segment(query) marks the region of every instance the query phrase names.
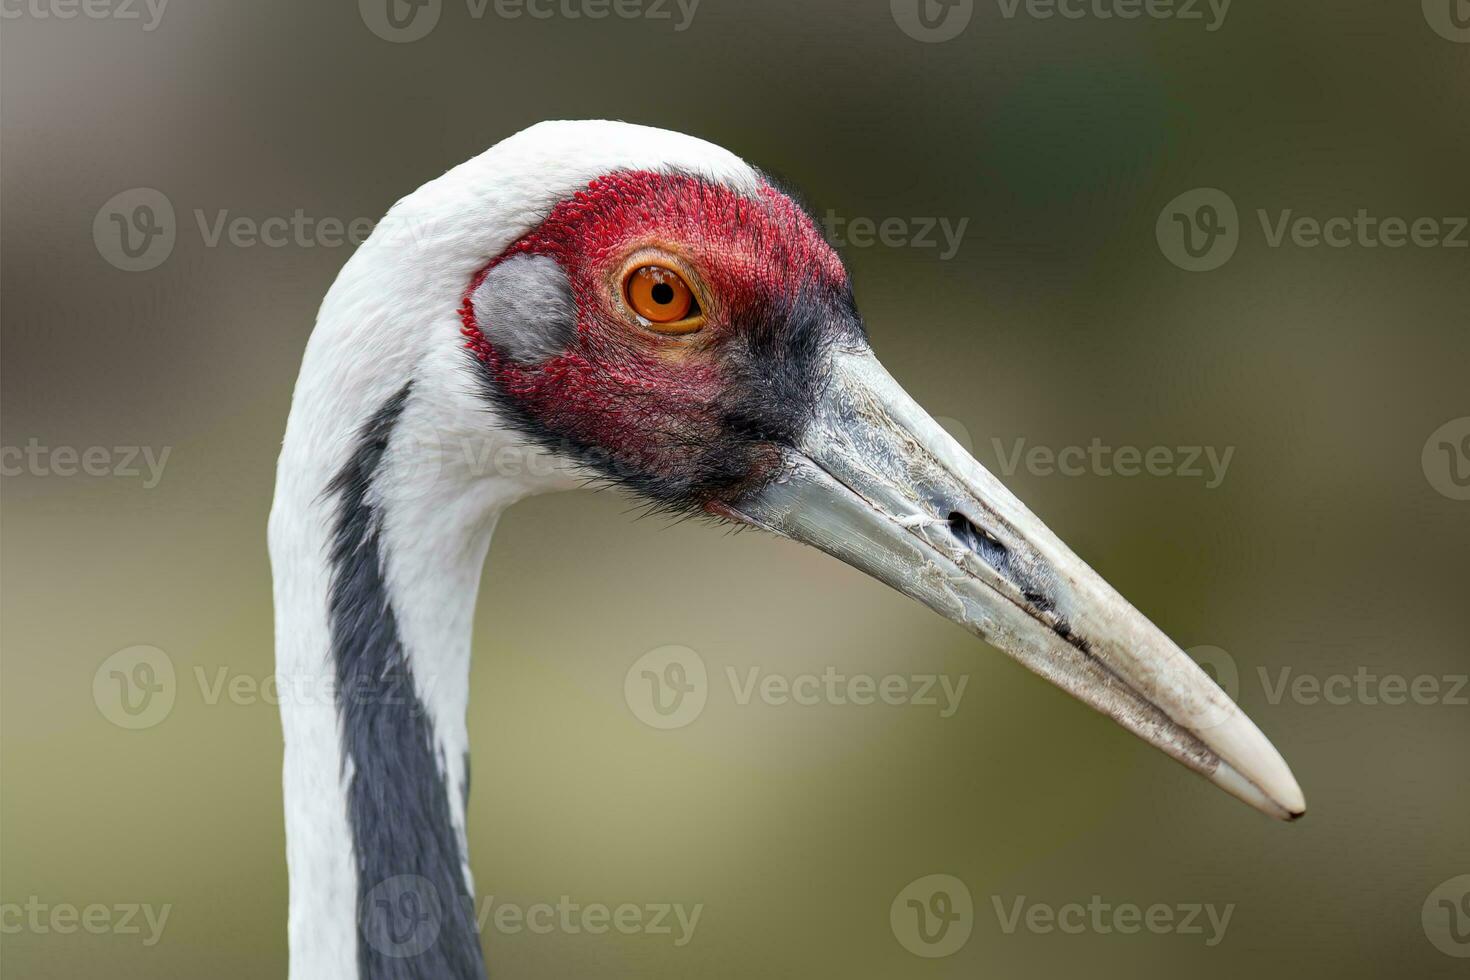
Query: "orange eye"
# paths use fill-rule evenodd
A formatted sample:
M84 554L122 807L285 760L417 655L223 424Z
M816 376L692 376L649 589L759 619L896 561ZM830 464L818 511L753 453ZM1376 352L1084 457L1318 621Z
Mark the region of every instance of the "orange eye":
M645 265L631 270L625 281L625 290L628 304L650 329L660 333L681 334L693 332L703 326L703 317L691 288L681 275L673 269L662 265Z

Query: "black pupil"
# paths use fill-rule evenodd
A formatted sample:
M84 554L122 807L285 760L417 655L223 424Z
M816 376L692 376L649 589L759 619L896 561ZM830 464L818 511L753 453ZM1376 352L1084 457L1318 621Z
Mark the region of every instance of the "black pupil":
M672 302L675 294L672 286L666 283L657 283L652 287L651 296L654 302L660 305L666 305Z

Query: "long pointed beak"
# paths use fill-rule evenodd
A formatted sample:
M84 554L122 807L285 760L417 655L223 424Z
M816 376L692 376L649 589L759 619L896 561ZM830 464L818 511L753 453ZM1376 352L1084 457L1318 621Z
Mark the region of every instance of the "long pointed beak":
M831 378L812 425L788 459L784 476L721 513L819 548L894 587L982 637L1034 671L1260 811L1280 819L1295 819L1305 811L1304 797L1288 766L1265 736L1188 656L1081 560L905 393L866 348L837 351Z

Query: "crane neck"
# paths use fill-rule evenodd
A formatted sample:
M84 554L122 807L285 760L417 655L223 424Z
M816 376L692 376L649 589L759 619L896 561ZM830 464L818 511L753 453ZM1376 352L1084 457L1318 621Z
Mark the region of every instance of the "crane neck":
M481 978L485 974L474 918L465 826L470 777L466 712L474 605L490 538L503 507L539 487L509 467L501 474L484 462L503 456L512 441L480 412L473 434L447 427L435 393L409 382L355 411L314 395L302 379L283 449L270 533L275 586L278 684L283 692L316 692L312 698L283 697L284 793L290 889L291 974L299 980L372 980L407 977Z

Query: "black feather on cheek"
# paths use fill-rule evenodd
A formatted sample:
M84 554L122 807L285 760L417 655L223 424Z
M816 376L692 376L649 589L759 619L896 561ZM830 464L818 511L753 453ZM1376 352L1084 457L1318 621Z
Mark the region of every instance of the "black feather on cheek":
M729 502L758 489L777 476L781 449L797 444L814 414L816 403L826 388L833 346L866 344L865 332L848 290L835 295L811 283L791 296L774 299L736 334L723 353L725 379L718 423L712 436L718 440L717 455L737 462L738 478L710 481L706 499Z

